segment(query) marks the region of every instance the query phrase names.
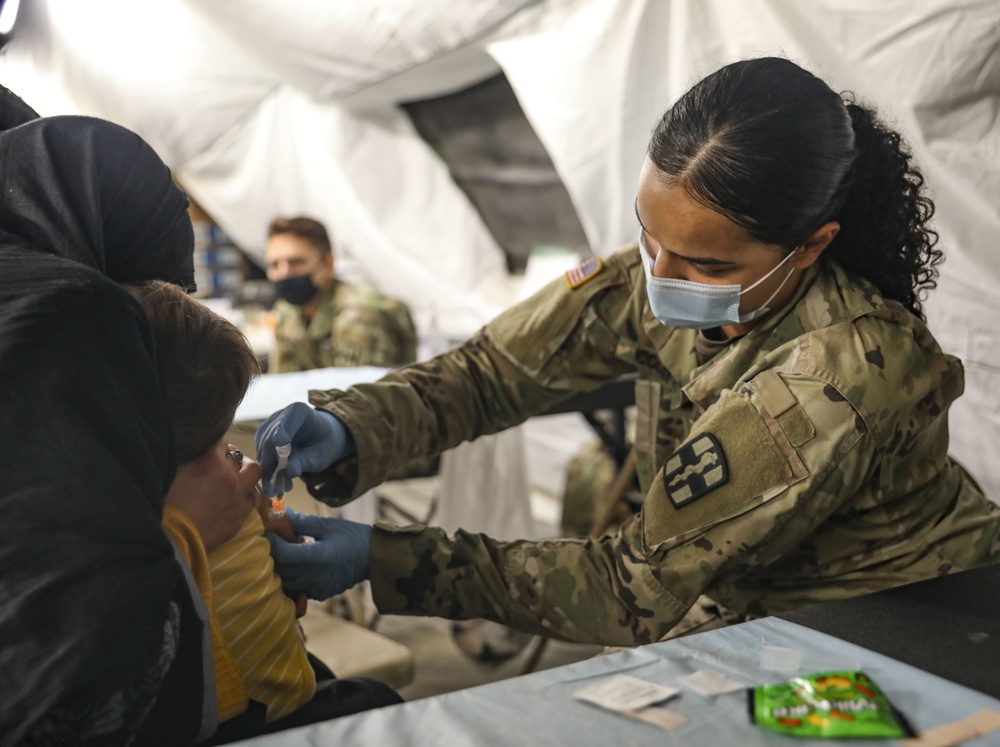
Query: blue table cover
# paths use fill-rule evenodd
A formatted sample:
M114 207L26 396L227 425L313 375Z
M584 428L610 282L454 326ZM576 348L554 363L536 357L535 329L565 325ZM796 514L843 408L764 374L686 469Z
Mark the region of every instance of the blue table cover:
M263 420L276 411L296 401L308 402L308 390L346 389L354 384L375 382L392 369L369 366L353 367L312 369L308 371L264 374L252 382L235 415L235 422L254 422Z
M860 740L802 739L777 734L749 722L746 690L703 697L678 682L678 677L703 669L716 670L749 686L783 681L796 675L835 669L861 669L873 679L918 732L968 717L984 708L1000 711L998 700L845 641L778 618L767 618L674 640L617 652L558 668L240 742L246 745L382 745L419 746L556 745L661 746L666 745L822 747L840 743L858 747L898 745L895 739ZM669 732L574 699L572 692L593 680L620 673L680 688L681 695L663 706L686 717L687 723ZM792 660L800 659L797 670L774 671L775 651L769 647L792 649ZM1000 731L964 743L977 747L1000 745Z

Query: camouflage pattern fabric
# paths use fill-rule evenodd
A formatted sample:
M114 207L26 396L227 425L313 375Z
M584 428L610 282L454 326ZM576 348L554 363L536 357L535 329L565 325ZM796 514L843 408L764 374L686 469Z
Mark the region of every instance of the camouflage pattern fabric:
M826 258L808 270L790 301L700 366L696 359L696 331L662 326L649 311L637 244L607 257L604 268L573 289L561 279L504 313L467 343L437 358L343 392L312 392L312 401L345 421L355 438L358 454L307 480L314 495L336 505L380 483L394 464L517 424L575 392L588 390L628 372L638 372L635 446L644 506L611 537L503 542L460 530L453 538L433 527L376 528L371 555L371 588L380 611L496 620L519 630L605 645L635 645L663 639L703 594L735 619L767 615L883 589L1000 560L1000 508L986 500L970 477L948 457L947 408L964 390L961 362L943 353L922 322L864 281L850 277Z
M560 532L563 537L586 536L590 533L598 511L604 506L603 499L611 487L616 475L616 463L600 440L594 440L583 445L571 458L567 467L566 480L562 498L562 509L560 521Z
M303 319L300 307L281 300L275 302L276 330L276 345L268 364L268 371L274 373L311 370L316 368L364 366L397 367L415 361L417 339L415 328L406 305L399 301L382 295L365 285L335 281L321 293L317 312L308 323Z

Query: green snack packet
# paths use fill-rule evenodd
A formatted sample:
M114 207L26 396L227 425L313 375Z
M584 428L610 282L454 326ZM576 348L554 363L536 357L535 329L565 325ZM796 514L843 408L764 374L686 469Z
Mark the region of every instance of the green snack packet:
M804 737L837 738L905 737L910 733L878 686L862 672L848 671L829 671L794 678L777 684L759 686L748 691L751 720L759 725L780 733Z

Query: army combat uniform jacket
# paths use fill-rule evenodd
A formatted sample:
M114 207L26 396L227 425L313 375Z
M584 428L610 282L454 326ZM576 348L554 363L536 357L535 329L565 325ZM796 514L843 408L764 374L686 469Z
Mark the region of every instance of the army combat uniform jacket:
M315 315L308 322L303 318L300 307L281 300L275 303L276 331L276 346L267 366L272 373L310 370L315 368L364 366L395 367L414 362L416 355L416 332L407 307L401 301L381 295L369 286L336 281L322 291Z
M613 535L598 538L501 542L459 530L453 538L434 528L376 528L371 551L371 588L380 611L492 619L526 631L606 645L633 645L662 639L703 593L740 616L761 616L869 592L1000 560L1000 509L985 499L969 476L948 458L947 408L964 389L961 362L943 353L921 321L827 259L809 268L791 300L700 366L695 351L698 332L659 324L649 309L638 248L633 243L601 262L594 261L502 314L468 342L443 356L344 392L311 392L311 401L346 422L357 444L357 455L308 478L315 496L339 503L379 483L395 463L517 424L577 391L589 390L626 373L638 372L636 449L644 506Z

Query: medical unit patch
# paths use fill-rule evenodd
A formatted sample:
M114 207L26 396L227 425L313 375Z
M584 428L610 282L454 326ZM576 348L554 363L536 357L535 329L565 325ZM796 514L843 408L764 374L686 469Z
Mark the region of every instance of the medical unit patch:
M724 453L719 443L712 434L706 432L683 446L666 459L663 470L663 481L666 494L676 508L681 508L728 482L728 468Z
M565 280L570 290L575 289L600 272L603 266L603 264L600 258L592 258L585 261L565 274Z

